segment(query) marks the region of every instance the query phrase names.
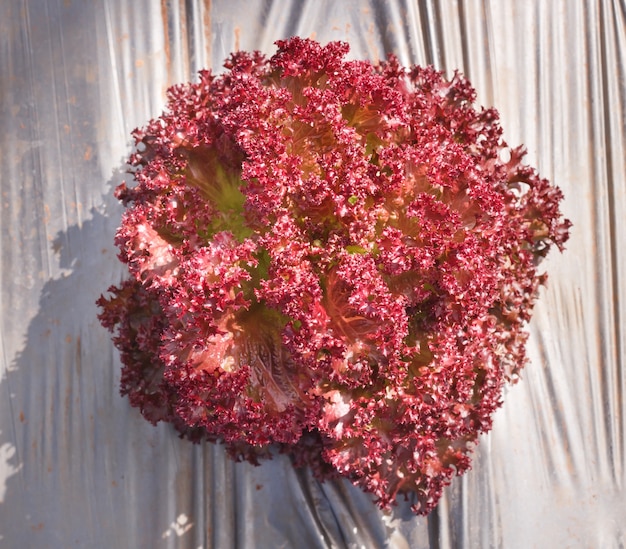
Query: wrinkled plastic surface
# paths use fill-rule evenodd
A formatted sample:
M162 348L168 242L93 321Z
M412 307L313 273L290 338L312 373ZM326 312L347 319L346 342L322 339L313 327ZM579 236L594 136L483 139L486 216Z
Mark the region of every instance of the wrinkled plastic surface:
M622 0L553 1L481 0L293 0L133 1L6 0L0 4L0 312L0 547L271 548L625 547L626 543L626 456L624 363L626 356L626 165L626 6ZM381 513L364 494L345 482L318 484L306 470L295 470L280 456L258 468L228 461L220 447L182 442L168 425L152 427L118 394L120 363L107 332L97 323L95 299L124 275L112 241L122 211L111 191L124 177L124 161L130 151L130 131L161 112L167 86L191 79L202 66L219 70L223 59L234 49L274 51L274 40L296 35L349 41L352 57L376 59L394 51L403 63L431 64L450 73L457 67L471 79L481 103L499 108L507 142L528 146L528 161L565 191L564 213L575 223L566 253L553 252L545 265L551 276L531 322L530 361L521 382L507 390L505 404L475 454L473 470L449 486L437 510L427 518L414 517L402 502L391 514Z

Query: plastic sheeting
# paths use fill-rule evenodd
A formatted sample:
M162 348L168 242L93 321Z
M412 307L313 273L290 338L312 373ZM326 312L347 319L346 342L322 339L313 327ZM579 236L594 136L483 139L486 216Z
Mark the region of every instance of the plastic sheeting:
M623 0L419 0L133 1L6 0L0 4L0 312L0 547L271 548L626 547L625 353L626 349L626 181L625 152L626 6ZM433 64L449 73L460 68L477 88L480 103L498 107L508 143L528 145L528 161L564 190L564 210L574 225L566 254L553 251L546 265L551 279L537 306L529 346L530 362L520 383L509 389L493 429L476 450L473 470L449 486L437 510L427 518L414 517L402 502L392 513L381 513L362 492L343 482L318 484L306 470L294 470L284 456L258 467L227 461L220 447L182 442L168 425L152 427L118 395L120 362L107 333L97 322L94 300L124 274L111 242L122 211L111 191L124 177L124 160L130 151L130 131L161 112L167 86L190 79L202 66L217 69L233 49L274 51L273 41L293 35L349 41L353 57L376 59L394 51L404 63Z

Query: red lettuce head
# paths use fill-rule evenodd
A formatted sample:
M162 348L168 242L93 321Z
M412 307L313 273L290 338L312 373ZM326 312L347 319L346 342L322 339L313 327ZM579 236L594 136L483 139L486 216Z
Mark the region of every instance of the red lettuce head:
M198 82L170 88L166 113L134 133L137 148L130 161L135 187L119 186L117 195L127 208L116 237L120 260L127 264L131 278L99 300L102 324L112 330L123 361L122 390L151 422L170 421L188 438L221 441L235 458L257 462L274 444L291 454L296 464L310 466L320 479L340 474L375 495L381 508L389 507L399 494L413 497L415 513L426 514L433 508L453 475L469 469L469 453L479 434L490 429L493 413L500 404L503 384L514 379L525 362L526 324L544 276L536 267L553 243L562 249L570 225L560 215L561 192L523 163L524 150L508 148L502 139L496 110L474 108L475 92L458 73L449 81L432 68L402 68L394 56L379 64L344 59L349 46L294 38L277 42L279 53L268 59L258 53L236 53L226 62L224 75L201 71Z

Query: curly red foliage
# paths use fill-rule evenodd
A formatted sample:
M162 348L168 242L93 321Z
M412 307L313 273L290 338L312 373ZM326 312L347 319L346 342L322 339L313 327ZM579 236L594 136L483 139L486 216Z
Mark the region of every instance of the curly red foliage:
M340 474L375 495L380 507L392 505L399 494L413 497L415 513L426 514L434 507L452 476L470 468L469 454L480 433L490 430L493 412L501 405L503 383L514 380L525 363L526 324L544 276L536 267L553 243L562 249L570 225L560 215L561 192L523 163L524 150L506 147L495 110L474 108L475 92L460 74L449 80L432 68L402 68L393 56L379 64L346 60L347 45L294 38L278 42L278 53L269 59L258 53L232 54L222 75L201 71L198 82L171 88L166 113L135 133L136 151L130 158L135 187L119 186L117 195L127 208L115 240L131 279L99 300L102 324L112 330L123 360L122 390L151 422L169 421L187 437L224 442L234 458L258 462L276 443L300 465L310 466L320 479Z

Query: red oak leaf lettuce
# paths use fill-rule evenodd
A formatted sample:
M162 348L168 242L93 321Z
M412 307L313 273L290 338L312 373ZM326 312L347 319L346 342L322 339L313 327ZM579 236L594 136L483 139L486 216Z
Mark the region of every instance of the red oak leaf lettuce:
M394 56L379 64L344 59L349 46L294 38L278 42L278 53L269 59L257 52L232 54L220 76L202 70L197 82L169 89L167 111L134 134L136 149L129 162L136 185L115 190L126 209L116 237L120 260L127 264L130 278L99 301L101 323L112 331L123 360L122 391L150 422L170 421L185 437L223 442L234 458L258 462L276 444L300 466L310 466L320 479L340 475L375 495L379 506L387 509L400 494L413 498L415 513L426 514L434 507L452 476L468 470L471 450L479 434L491 428L493 412L501 405L503 383L514 380L525 363L526 324L544 276L536 267L553 243L562 249L570 225L560 215L561 192L523 163L523 148L510 149L502 139L496 110L475 108L475 91L458 73L450 80L432 68L402 68Z

